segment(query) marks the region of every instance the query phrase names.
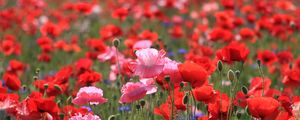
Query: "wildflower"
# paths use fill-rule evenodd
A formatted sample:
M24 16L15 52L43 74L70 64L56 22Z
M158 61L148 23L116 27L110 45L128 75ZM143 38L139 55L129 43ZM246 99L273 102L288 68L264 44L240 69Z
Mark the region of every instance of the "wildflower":
M91 87L84 87L80 88L79 92L77 94L75 99L73 99L72 103L79 105L90 104L96 104L94 105L102 104L108 101L107 100L106 98L103 98L103 91L100 89L93 86L89 86Z

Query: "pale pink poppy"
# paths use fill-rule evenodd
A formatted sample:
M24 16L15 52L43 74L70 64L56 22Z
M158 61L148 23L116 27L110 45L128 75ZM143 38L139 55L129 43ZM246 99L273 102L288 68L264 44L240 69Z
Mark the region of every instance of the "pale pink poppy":
M142 41L138 41L133 45L133 49L136 50L150 48L152 45L152 41L148 40L140 40Z
M144 84L146 88L147 92L146 94L152 94L156 92L157 92L157 86L155 84L155 80L152 78L142 78L144 79L140 79L140 82Z
M179 86L182 81L182 79L181 75L178 70L178 64L181 64L168 58L165 58L165 62L166 62L164 67L163 70L163 75L167 76L165 75L168 75L169 76L171 81L176 87Z
M165 52L161 50L161 51L151 48L145 48L147 49L143 49L137 50L135 54L136 54L137 58L136 62L131 63L131 68L133 72L134 70L134 75L137 75L142 78L149 78L154 77L160 74L163 70L165 62Z
M147 86L140 82L135 83L131 82L128 82L124 85L123 86L121 90L122 95L119 101L121 103L130 103L143 98L145 95L146 97L147 90Z
M113 64L115 65L111 65L110 68L111 69L109 75L109 80L111 81L115 81L117 78L118 71L117 66L118 65Z
M70 118L68 119L71 120L101 120L99 116L90 114L90 113L86 115L83 115L79 113L77 115L73 116Z
M202 11L206 12L210 12L217 11L219 8L218 4L216 2L213 2L209 3L205 3L202 8Z
M72 103L76 104L77 105L91 104L97 105L98 104L102 104L108 101L107 100L106 98L103 98L103 91L100 89L93 86L89 86L91 87L84 87L80 88L79 92L77 94L75 99L73 99Z
M127 59L123 58L121 59L119 59L118 63L112 65L110 67L109 80L111 81L115 81L116 80L118 75L122 70L124 68L122 68L124 63L128 63L134 60L130 59ZM121 68L118 68L118 64L119 64L119 67Z
M116 51L118 50L114 47L107 47L104 53L98 55L97 58L100 60L98 61L104 62L108 60L110 60L116 57L117 54L118 56L119 61L120 59L124 59L124 56L120 53Z

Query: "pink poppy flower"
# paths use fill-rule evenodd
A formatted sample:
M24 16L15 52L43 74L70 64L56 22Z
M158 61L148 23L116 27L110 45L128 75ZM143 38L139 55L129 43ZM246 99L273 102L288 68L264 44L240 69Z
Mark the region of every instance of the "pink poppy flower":
M122 88L121 91L122 95L119 101L121 103L130 103L143 98L147 93L147 89L146 85L142 84L144 83L139 82L135 83L131 82L127 82Z
M116 57L117 53L117 51L115 47L107 47L104 53L98 55L97 58L102 62L106 62L104 61L110 60ZM120 53L118 51L118 59L124 59L124 56Z
M79 92L77 93L76 98L71 102L77 105L81 105L89 103L89 104L93 104L97 105L98 104L102 104L108 101L107 100L106 98L103 98L103 91L100 89L93 86L89 86L91 87L84 87L80 88Z
M70 120L101 120L99 116L90 114L84 115L83 115L79 113L79 114L76 115L71 117L71 118L68 119Z
M115 81L117 79L117 75L119 71L118 72L117 65L113 64L115 65L111 65L110 68L111 70L109 74L109 80L111 81Z
M152 45L152 41L148 40L140 40L142 41L138 41L133 45L133 49L136 50L150 48Z
M172 60L168 58L166 58L165 61L166 62L164 67L163 70L163 75L169 75L170 77L171 82L176 86L174 87L178 87L182 81L183 81L178 69L178 65L181 63Z
M134 60L122 58L117 61L119 62L110 66L109 80L111 81L115 81L117 78L118 74L123 73L121 72L126 73L124 70L126 68L122 68L124 67L123 65L132 61ZM120 65L119 67L121 68L118 68L118 63ZM127 69L130 71L131 71L129 68Z
M141 49L136 51L137 61L133 63L131 63L131 68L133 72L134 70L134 75L137 75L142 78L149 78L154 77L160 74L163 70L165 62L165 52L163 51L158 51L155 49L151 48L147 48L145 49Z
M146 87L147 93L145 94L152 94L156 92L157 92L157 86L155 84L155 80L152 78L144 78L139 80L141 81L140 82L144 84Z
M205 11L206 13L210 12L217 11L219 8L218 4L215 2L209 2L211 3L207 2L209 3L205 3L202 8L202 11Z

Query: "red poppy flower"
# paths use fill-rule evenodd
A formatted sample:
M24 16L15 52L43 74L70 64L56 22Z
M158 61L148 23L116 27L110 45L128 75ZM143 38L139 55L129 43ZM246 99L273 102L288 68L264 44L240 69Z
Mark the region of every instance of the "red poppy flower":
M42 62L50 62L51 60L51 56L47 53L42 53L38 55L38 60Z
M220 40L225 42L229 42L233 40L233 34L229 30L221 28L214 28L210 33L208 37L209 40L214 41L218 41Z
M242 91L238 91L236 94L234 101L234 105L239 106L245 108L247 105L247 99L249 96L244 94Z
M143 40L149 40L154 41L158 40L158 34L155 32L147 30L144 30L143 32L139 34L139 38Z
M277 54L277 58L280 64L289 64L293 59L293 54L291 52L287 51L283 51L278 53Z
M249 28L243 28L239 31L240 37L241 35L242 40L249 40L253 42L255 42L255 38L256 34L255 31Z
M125 20L128 15L128 11L129 13L128 9L124 8L119 8L115 10L114 10L112 14L112 18L121 20L121 21Z
M40 30L43 36L47 36L49 35L53 37L57 37L58 36L62 33L62 28L61 30L60 26L53 24L55 23L48 22L46 23L42 26Z
M201 66L197 64L192 62L186 61L185 63L178 65L178 68L181 75L183 79L183 81L188 82L192 85L193 88L202 86L203 85L206 83L207 83L208 74L206 70Z
M181 110L186 110L186 106L183 102L183 101L185 94L185 93L180 91L180 88L176 88L175 90L174 88L174 95L173 100L174 98L174 104L176 108L176 109ZM170 96L168 98L168 102L172 103L172 94L170 94Z
M78 80L78 84L83 85L90 85L96 82L97 82L101 81L102 77L103 76L99 73L92 71L87 71L79 75Z
M177 25L178 26L174 26L169 32L170 34L173 38L177 38L177 39L182 37L184 33L184 32L181 26Z
M75 67L76 71L81 72L88 70L90 70L93 63L92 60L91 60L87 58L83 58L79 59L75 64Z
M154 108L154 114L156 114L163 117L164 119L165 120L170 120L172 112L171 106L173 105L168 102L166 102L162 104L158 107ZM174 108L173 111L173 117L176 118L177 111L175 106Z
M5 74L4 72L3 79L4 80L7 87L12 90L19 90L21 87L21 82L18 77L17 75L10 73L6 72Z
M48 37L42 37L37 40L37 44L39 45L42 50L42 52L48 53L52 51L53 51L53 43L52 39L51 39Z
M204 68L205 68L206 71L210 74L211 74L215 71L216 67L214 63L213 64L213 60L212 62L209 57L197 55L190 54L192 55L186 56L186 59L194 62L200 65Z
M14 112L14 109L16 105L17 105L19 100L19 96L17 94L5 93L0 93L0 109L5 110L7 114L10 114Z
M293 70L289 70L285 75L282 81L285 85L295 87L300 86L300 69L291 69Z
M216 94L216 93L212 86L208 85L203 85L205 86L198 87L193 89L193 94L196 100L199 101L207 103L210 101L212 100L210 99L214 99L214 98Z
M107 47L103 41L99 39L96 39L93 38L86 40L86 42L85 42L88 47L92 50L100 53L97 54L99 54L105 52Z
M54 102L54 97L47 98L43 98L41 93L37 92L32 92L29 96L16 106L16 115L18 119L27 120L37 120L42 119L42 118L44 114L47 118L48 119L50 118L55 119L59 119L59 114L58 116L59 108L55 101Z
M221 118L226 119L227 117L228 109L230 105L230 101L228 96L226 94L218 93L217 94L215 100L214 100L208 104L208 111L212 119L219 119Z
M231 63L235 61L245 62L244 61L246 60L248 55L250 51L249 50L246 46L245 44L237 42L231 42L230 44L221 49L217 51L217 57L218 59L223 61L224 62Z
M21 61L15 60L10 60L9 62L9 66L7 67L7 71L15 73L19 73L25 71L26 68L26 64L22 63Z
M92 7L94 6L90 3L84 2L79 2L75 4L73 8L77 11L80 12L81 12L87 15L91 13L92 11Z
M101 28L99 34L100 32L101 38L101 39L106 40L114 38L112 37L117 37L121 35L122 35L122 31L120 27L119 29L119 27L112 24L107 24L109 25L104 26Z
M257 54L257 59L261 60L262 62L262 64L269 65L270 65L277 61L277 58L275 53L269 50L265 50L263 51L258 51Z
M6 56L12 55L10 54L20 55L21 53L21 44L20 44L16 41L14 36L10 35L5 35L5 39L4 40L0 42L0 52L4 52L2 53Z
M271 84L272 81L268 78L265 77L263 80L261 77L255 77L251 79L251 83L249 88L248 95L260 96L262 95L262 91L264 91L264 95L265 94L269 91Z
M252 98L248 98L247 100L248 108L250 112L253 117L260 118L262 119L270 115L278 110L279 105L280 105L278 101L271 97L256 97Z

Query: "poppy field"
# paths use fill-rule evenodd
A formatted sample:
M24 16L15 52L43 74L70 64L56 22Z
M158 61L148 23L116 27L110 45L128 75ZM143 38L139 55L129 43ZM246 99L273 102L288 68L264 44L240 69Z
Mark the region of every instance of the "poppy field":
M167 120L300 120L300 1L296 0L0 0L0 120Z

